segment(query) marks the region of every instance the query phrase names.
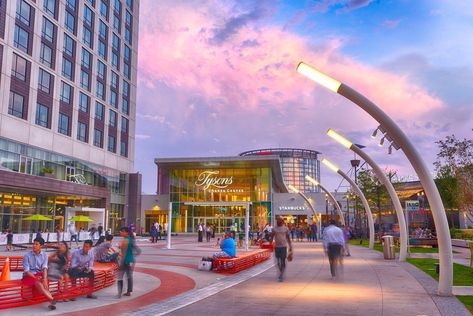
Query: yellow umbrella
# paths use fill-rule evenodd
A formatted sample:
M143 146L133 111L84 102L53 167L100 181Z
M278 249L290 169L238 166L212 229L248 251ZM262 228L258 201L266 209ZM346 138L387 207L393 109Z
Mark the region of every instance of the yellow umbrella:
M93 222L93 218L92 220L90 217L82 215L77 215L79 216L75 216L69 219L70 221L81 222Z
M39 214L37 214L23 218L23 220L35 220L44 221L48 221L52 220L52 219L43 215Z

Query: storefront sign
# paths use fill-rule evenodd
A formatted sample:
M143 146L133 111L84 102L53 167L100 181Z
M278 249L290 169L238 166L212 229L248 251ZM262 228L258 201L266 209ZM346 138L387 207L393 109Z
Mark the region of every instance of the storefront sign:
M227 188L233 183L233 176L229 177L218 177L219 171L203 171L198 177L195 183L196 186L201 187L205 190L210 190L213 192L221 192L230 193L243 192L243 189L231 189Z
M279 206L279 211L303 211L307 210L307 208L303 206Z

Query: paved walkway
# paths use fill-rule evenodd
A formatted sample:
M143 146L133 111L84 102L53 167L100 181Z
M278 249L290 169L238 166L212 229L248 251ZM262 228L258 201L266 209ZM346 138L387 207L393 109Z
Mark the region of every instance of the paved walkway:
M331 280L328 263L320 243L295 243L295 260L288 265L286 280L282 283L277 282L272 259L235 275L226 275L196 270L197 263L201 257L210 255L217 250L213 243L196 243L194 236L180 236L173 239L173 250L165 250L165 240L153 245L144 239L139 242L143 250L135 269L135 288L132 296L115 299L116 287L112 286L97 293L99 300L80 298L74 302L60 303L54 312L47 311L45 304L0 311L1 316L34 315L93 315L105 313L112 315L185 315L210 313L214 314L237 315L413 315L471 315L455 297L441 298L435 295L436 282L422 272L408 264L384 260L381 253L360 247L351 247L352 256L344 259L344 277L339 280ZM14 255L20 255L24 252L15 252Z

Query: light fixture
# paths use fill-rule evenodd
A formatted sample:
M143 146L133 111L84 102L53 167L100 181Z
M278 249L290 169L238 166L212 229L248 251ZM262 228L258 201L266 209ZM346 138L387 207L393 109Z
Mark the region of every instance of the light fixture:
M299 193L299 190L292 185L290 184L289 183L288 188L294 192L295 193Z
M317 180L313 178L308 175L307 176L306 174L305 179L310 182L316 186L319 186L320 184Z
M339 169L338 167L326 159L324 158L322 161L323 165L324 164L332 170L337 173L338 173Z
M331 129L330 129L325 133L329 136L335 140L348 149L350 149L352 145L352 142L351 142L333 130Z
M303 62L300 62L297 67L297 71L312 80L318 83L328 89L332 91L337 93L341 85L341 82L323 73L308 65Z
M378 131L378 126L373 132L371 136L374 140L375 139Z
M384 135L381 139L378 145L381 147L385 144L384 143L386 136Z

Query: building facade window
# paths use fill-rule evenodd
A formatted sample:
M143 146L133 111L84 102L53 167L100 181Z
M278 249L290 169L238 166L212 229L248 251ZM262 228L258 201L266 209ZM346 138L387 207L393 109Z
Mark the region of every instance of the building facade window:
M104 0L100 0L100 12L101 16L102 16L108 21L109 8L107 4Z
M123 80L123 96L128 97L129 95L129 83L127 81Z
M121 141L120 144L120 155L126 157L128 157L127 152L127 143L123 141Z
M47 128L49 127L49 108L46 106L39 103L37 104L36 113L36 118L35 123L40 126Z
M75 34L75 17L70 12L66 11L65 14L65 28L71 32L71 33Z
M114 136L110 135L108 137L108 146L107 148L109 152L111 152L115 153L116 151L116 138Z
M101 148L103 148L103 132L101 130L95 129L94 130L94 140L93 142L94 146Z
M30 21L31 7L26 1L22 0L17 0L16 14L16 18L26 25L30 27Z
M38 89L48 94L51 94L51 74L50 74L42 69L40 67L39 71L38 84Z
M110 91L110 102L111 106L114 106L112 107L117 108L117 94L114 90Z
M81 63L85 68L90 69L91 67L91 53L87 50L84 48L82 48L82 58Z
M84 23L91 27L92 27L93 23L93 13L91 9L86 5L84 5Z
M29 43L29 36L28 32L24 30L24 29L17 25L15 25L14 40L14 46L22 51L26 53L28 53Z
M88 113L89 107L89 97L85 94L82 92L80 92L79 95L79 110L83 112Z
M96 102L95 113L95 117L98 121L99 120L103 121L104 117L104 105L98 102Z
M129 113L129 108L128 101L127 99L123 99L122 102L122 112L128 115Z
M130 60L131 62L131 50L129 46L125 44L124 47L124 59L129 62Z
M26 81L27 67L27 60L23 58L16 54L13 54L12 65L12 76L13 76L19 79L19 80Z
M61 96L60 94L61 101L65 102L63 103L71 104L72 98L72 87L68 84L64 82L61 82Z
M123 117L121 119L121 131L124 133L128 133L129 127L129 122L127 118Z
M127 10L125 14L125 24L128 26L132 26L132 17L131 13Z
M73 39L68 35L64 33L64 44L63 51L68 55L72 57L74 56L74 47L75 43Z
M86 124L82 122L78 122L77 137L78 140L85 142L87 142L87 126Z
M72 63L67 59L63 57L62 66L62 75L68 79L72 81L73 81L73 76Z
M65 135L70 136L69 131L69 127L70 121L69 116L66 115L62 113L59 113L58 126L58 132Z
M45 17L43 17L42 32L42 36L47 40L52 43L54 38L54 25L50 20Z
M119 78L118 74L112 71L111 74L111 87L115 88L113 89L118 89L118 78Z
M123 74L127 79L131 80L130 73L130 68L129 64L125 63L124 62L123 69Z
M119 69L119 65L118 56L115 52L112 51L111 58L111 62L112 66L116 68L117 69Z
M82 88L88 90L90 90L90 84L89 75L86 71L82 70L81 69L80 83Z
M107 60L107 53L106 44L101 40L99 40L99 44L98 51L99 56L106 60Z
M92 34L90 30L88 28L84 27L83 28L83 43L89 47L90 48L94 47L93 46L93 43Z
M105 80L106 69L106 65L102 62L99 60L97 60L97 77L103 80Z
M43 0L43 7L46 12L50 15L55 18L56 16L56 0Z
M9 114L20 118L24 118L25 101L23 96L16 93L12 91L10 91L9 105L8 112Z
M115 30L119 33L121 33L121 30L120 25L121 27L120 19L117 15L113 15L113 26L114 30Z
M41 43L40 50L40 61L45 65L51 68L52 68L52 52L51 48L43 43Z
M102 82L98 81L96 83L96 96L101 99L104 100L105 100L104 88L104 84Z
M76 0L66 0L66 3L67 7L73 11L77 10L76 9Z
M111 110L109 110L109 125L112 127L116 127L117 119L117 113L115 111Z
M113 32L112 41L112 46L115 50L119 51L120 49L120 41L118 36L114 33Z

